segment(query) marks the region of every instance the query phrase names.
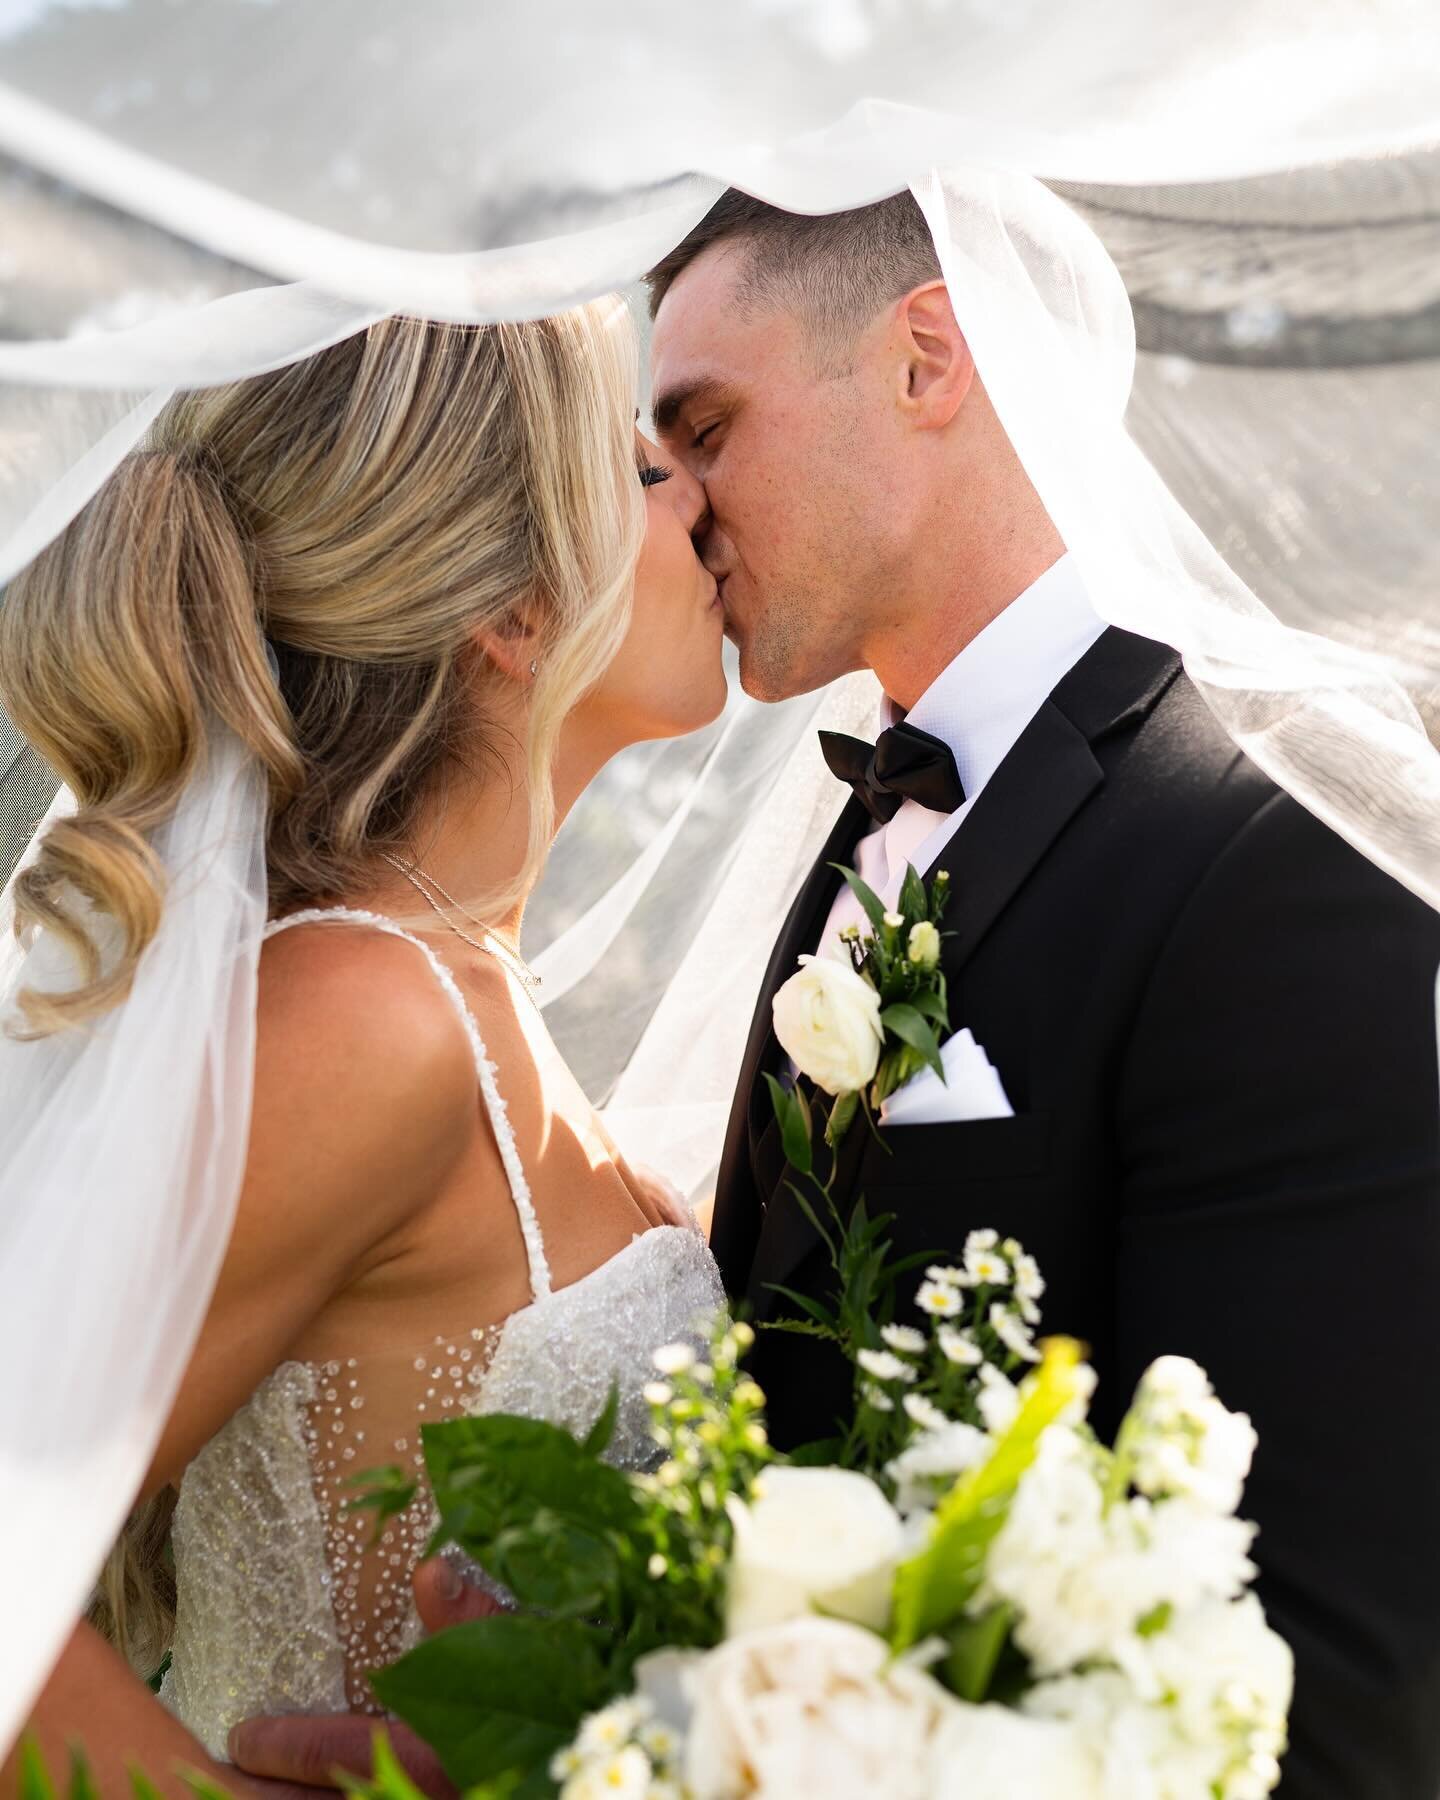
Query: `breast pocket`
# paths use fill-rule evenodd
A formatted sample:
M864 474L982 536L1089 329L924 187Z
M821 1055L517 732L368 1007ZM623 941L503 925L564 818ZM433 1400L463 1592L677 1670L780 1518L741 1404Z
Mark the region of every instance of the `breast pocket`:
M1031 1112L1006 1118L892 1127L881 1132L884 1148L872 1142L865 1158L861 1180L874 1191L972 1182L993 1182L1041 1175L1049 1166L1051 1143L1051 1115L1047 1112Z

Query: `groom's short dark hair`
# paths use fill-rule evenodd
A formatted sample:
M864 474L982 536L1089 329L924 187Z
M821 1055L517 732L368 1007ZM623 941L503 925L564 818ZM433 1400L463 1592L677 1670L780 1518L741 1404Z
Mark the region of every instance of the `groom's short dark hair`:
M647 274L650 316L653 320L667 292L685 268L712 245L731 240L746 247L750 255L738 295L741 304L759 309L776 304L808 313L832 348L841 347L886 304L922 284L942 278L931 231L909 190L864 207L817 217L791 213L729 188L690 233Z

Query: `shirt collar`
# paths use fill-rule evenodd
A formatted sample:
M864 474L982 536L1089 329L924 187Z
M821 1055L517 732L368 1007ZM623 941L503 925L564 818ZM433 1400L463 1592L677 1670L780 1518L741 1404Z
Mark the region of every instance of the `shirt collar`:
M1052 690L1106 628L1090 601L1071 556L1066 553L1000 613L952 660L904 717L910 723L947 743L952 752L968 799L973 799L993 774ZM903 715L888 697L882 702L882 728Z

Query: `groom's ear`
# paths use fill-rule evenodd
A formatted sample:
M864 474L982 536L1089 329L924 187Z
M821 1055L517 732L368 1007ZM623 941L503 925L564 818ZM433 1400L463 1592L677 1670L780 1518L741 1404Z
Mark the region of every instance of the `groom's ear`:
M914 289L899 301L894 319L899 338L900 366L897 370L897 397L901 408L919 429L939 429L951 423L970 391L975 377L974 363L965 338L956 321L945 282L935 281Z

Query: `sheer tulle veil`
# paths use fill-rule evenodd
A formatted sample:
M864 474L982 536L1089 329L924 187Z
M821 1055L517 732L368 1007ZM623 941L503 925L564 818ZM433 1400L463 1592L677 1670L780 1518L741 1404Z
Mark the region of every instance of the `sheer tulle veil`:
M373 0L119 0L114 4L1 4L0 177L9 223L0 256L0 582L26 565L143 438L168 393L282 366L398 311L471 322L537 316L635 282L733 184L793 211L830 212L912 187L931 227L955 309L1000 417L1106 618L1173 644L1237 743L1312 810L1409 887L1440 905L1440 762L1427 734L1440 698L1434 427L1440 408L1440 117L1430 0L1219 0L1203 9L1053 0L745 0L717 12L636 0L543 0L509 11L438 0L419 22ZM0 1046L0 1406L0 1741L14 1737L142 1477L204 1311L229 1229L248 1131L256 961L265 908L262 783L219 730L203 771L155 842L173 883L162 928L127 1004L87 1034ZM567 825L532 917L556 1035L629 1144L698 1187L711 1171L751 1001L774 927L834 805L808 730L818 713L858 726L875 696L859 677L826 695L762 708L738 692L711 733L619 758ZM6 936L0 1000L53 965L53 946Z

